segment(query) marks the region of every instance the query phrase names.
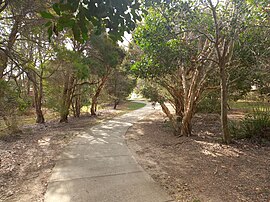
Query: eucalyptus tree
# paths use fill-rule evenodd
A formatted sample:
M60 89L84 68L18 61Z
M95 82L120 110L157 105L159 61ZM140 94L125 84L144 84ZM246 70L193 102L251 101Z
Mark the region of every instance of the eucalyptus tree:
M24 44L25 40L29 40L28 36L26 32L29 28L37 25L41 25L44 20L39 16L39 12L46 7L46 2L42 1L26 0L9 0L5 1L1 1L0 4L0 58L0 79L4 87L5 86L16 85L16 88L12 87L11 89L19 91L17 99L23 98L21 89L26 85L20 82L24 82L26 76L23 70L22 71L22 66L27 64L29 61L24 58L20 52L20 44ZM8 107L4 108L5 110L15 114L5 114L4 119L9 119L8 122L14 122L16 114L20 111L19 106L21 105L15 105L17 106L16 110L12 110L8 109L9 103L4 103ZM7 93L3 92L3 95L0 96L3 96ZM2 88L5 89L8 91L8 88ZM6 81L6 85L4 84Z
M226 143L230 143L231 139L228 129L228 119L227 115L229 78L228 77L228 68L234 66L233 59L232 61L235 51L235 45L239 40L240 36L249 31L250 28L259 26L263 23L268 20L269 15L267 12L263 12L263 7L269 4L265 1L251 1L241 0L233 1L235 0L218 1L206 0L202 2L202 7L204 11L211 15L212 20L210 24L203 23L205 27L201 27L199 30L212 44L215 49L216 55L213 61L216 63L219 69L220 78L221 100L221 118L223 138Z
M209 0L197 1L151 1L146 1L146 5L149 9L149 13L145 18L145 22L137 28L134 37L137 44L141 47L144 52L141 62L135 65L146 78L154 78L156 83L163 83L162 87L168 90L168 92L172 91L171 96L179 100L178 108L180 112L178 116L182 122L179 127L182 135L189 135L191 132L189 124L191 119L201 94L207 82L208 75L218 70L220 77L221 101L221 117L223 136L225 143L230 143L230 136L228 130L227 110L228 102L228 89L229 83L228 68L237 67L239 62L232 59L240 59L235 56L235 45L239 39L249 28L258 26L261 23L265 23L268 19L270 13L262 11L264 5L268 5L266 1L251 1L237 0L213 1ZM176 94L176 85L178 88L178 94Z
M84 61L84 57L76 52L74 51L67 50L64 48L58 50L57 55L55 59L50 61L46 64L49 72L52 74L47 80L46 84L47 106L52 108L57 111L60 115L60 122L68 122L68 118L72 101L76 91L76 87L86 81L89 75L89 69L88 65Z
M113 71L117 68L117 66L121 64L124 58L124 52L117 44L112 41L106 33L99 36L93 36L91 39L91 47L87 51L87 56L89 59L90 65L90 71L93 76L94 74L95 87L91 97L91 115L96 115L96 111L98 99L101 93L109 79L112 75Z
M198 24L197 19L202 18L208 20L206 15L193 5L186 2L179 1L168 4L162 4L148 10L148 14L145 18L144 23L135 30L134 37L135 41L144 53L140 61L134 64L133 68L139 76L146 78L154 83L157 83L161 88L161 92L166 90L165 97L160 93L157 97L164 111L171 120L176 131L181 135L187 136L191 135L191 120L195 112L196 107L207 83L207 77L214 69L215 65L212 61L214 54L214 50L209 41L204 35L194 29ZM164 103L167 96L175 108L176 116L172 115Z
M7 1L0 1L0 5L3 5L0 14L0 29L1 27L0 36L0 79L2 79L5 74L6 69L9 61L13 59L16 52L13 47L17 40L20 40L21 38L22 31L32 26L37 24L42 20L44 23L44 19L41 19L38 13L46 8L46 1L32 0L9 0Z
M110 100L113 100L114 107L113 107L115 110L120 103L120 102L124 100L130 95L132 91L136 86L136 79L126 70L121 66L118 67L118 68L114 70L108 81L106 86L106 90L110 98Z
M21 56L28 62L21 66L21 70L26 74L28 78L31 83L31 86L33 90L34 103L36 115L36 123L44 123L45 121L44 115L42 109L44 101L44 84L45 80L51 76L54 72L49 73L47 69L46 63L54 58L56 54L55 53L52 46L47 42L47 36L46 32L42 32L41 28L33 28L27 31L28 35L26 41L19 41L18 43L20 46L17 51L20 52Z

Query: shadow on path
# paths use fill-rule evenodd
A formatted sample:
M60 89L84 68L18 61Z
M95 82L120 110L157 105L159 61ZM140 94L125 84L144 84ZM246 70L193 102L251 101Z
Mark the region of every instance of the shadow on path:
M161 202L172 201L169 197L136 162L129 151L125 143L123 136L132 124L153 112L152 105L148 104L140 109L113 119L88 129L83 132L79 132L78 136L67 146L58 160L50 178L45 196L45 202L106 202Z

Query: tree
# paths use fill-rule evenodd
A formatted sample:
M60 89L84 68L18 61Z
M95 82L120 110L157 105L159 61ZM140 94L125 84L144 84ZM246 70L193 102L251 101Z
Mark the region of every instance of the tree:
M205 8L205 12L210 12L213 20L211 24L213 28L213 32L209 32L209 25L199 30L210 40L213 45L215 49L216 55L215 62L219 69L220 74L221 104L221 118L223 138L226 143L230 143L231 139L228 128L227 105L228 107L228 67L232 66L232 59L234 52L235 48L235 44L239 39L240 34L244 32L248 26L256 26L258 22L256 14L256 10L253 9L252 4L247 1L241 0L235 1L231 0L227 0L222 3L220 2L214 3L210 0L206 0L208 1L204 1Z
M136 29L134 36L135 41L144 52L141 61L136 63L133 67L140 76L152 81L160 86L167 91L170 96L169 100L174 105L176 116L171 115L164 102L166 100L164 96L158 96L163 110L173 123L175 129L180 135L191 136L191 120L196 110L195 110L207 82L207 77L215 66L212 61L214 54L214 50L207 38L197 31L188 28L197 25L196 18L207 18L202 12L186 2L174 2L171 7L167 5L162 5L156 8L150 8L144 23Z
M268 13L261 11L263 5L267 5L265 1L259 2L236 0L228 0L214 3L210 0L204 1L153 1L146 1L146 5L150 7L150 11L145 21L145 25L140 26L135 33L135 39L137 43L143 50L146 53L141 63L141 72L149 78L155 78L159 74L164 81L164 75L173 74L172 68L174 67L175 75L181 75L176 79L172 79L173 75L167 76L170 78L163 87L168 89L172 87L179 86L178 95L171 93L172 97L182 97L179 103L182 103L182 107L177 107L181 111L180 116L182 121L181 126L181 133L186 134L190 134L190 128L189 124L191 119L193 109L204 88L209 73L206 69L211 70L211 67L217 67L219 71L221 95L221 117L223 136L225 143L230 143L230 136L228 130L227 108L228 104L228 88L229 84L228 69L239 65L239 61L236 62L231 59L234 57L235 44L239 39L240 35L243 34L247 27L258 26L258 23L266 21ZM155 15L150 14L155 5ZM258 3L257 8L252 5ZM258 18L259 14L263 18ZM169 81L174 81L172 85Z
M74 37L77 41L87 41L88 39L89 29L94 31L99 34L106 29L107 29L111 39L115 41L120 40L123 35L125 31L129 32L135 28L135 23L137 20L141 20L140 13L140 5L139 1L135 0L107 0L103 1L99 0L95 1L85 0L84 1L78 0L74 0L62 1L62 0L58 2L53 4L51 8L45 11L41 12L41 15L48 20L47 24L49 36L52 36L53 32L57 35L65 28L72 29ZM91 24L94 26L87 26Z
M92 95L91 110L91 115L96 115L96 113L98 98L114 70L117 66L121 64L124 57L124 53L122 49L109 38L107 34L102 34L104 35L97 36L93 36L91 40L92 49L88 49L87 56L89 59L91 70L91 74L96 75L95 82L95 87L94 91Z
M54 74L48 79L47 92L48 97L47 98L48 105L60 113L60 122L67 122L70 109L73 97L75 96L76 88L81 85L84 80L87 80L89 73L89 69L88 65L84 61L83 57L76 52L63 49L58 51L57 58L49 63L50 72L54 72Z
M34 105L36 113L36 123L44 123L45 119L43 113L42 108L44 100L44 83L46 78L50 77L53 73L48 73L46 63L47 62L52 59L56 55L53 51L52 47L47 41L47 35L39 28L35 27L31 27L30 30L24 30L23 35L27 35L27 40L23 41L18 41L16 45L17 52L20 56L18 63L21 60L28 61L21 64L21 69L27 76L31 84L28 85L33 88Z
M108 94L113 101L114 103L114 107L112 108L116 109L119 103L130 95L130 94L135 87L136 85L136 79L135 79L130 75L129 75L127 71L126 72L123 68L119 68L115 70L114 70L111 76L108 81L106 88Z
M0 20L1 24L0 41L0 80L8 81L8 83L15 81L16 86L18 89L18 96L26 98L22 95L23 91L20 90L25 88L23 88L24 82L26 76L22 68L29 61L24 58L20 52L20 48L23 40L28 39L26 32L29 28L34 26L44 20L37 16L38 12L45 8L45 3L40 1L26 0L28 1L20 0L16 1L12 0L6 1L0 1ZM7 120L6 122L12 122L16 118L10 117L7 113L3 118ZM6 108L7 111L13 112L13 110ZM6 102L6 106L13 107ZM14 111L18 112L18 109L14 109ZM30 86L27 84L28 90ZM18 107L21 105L13 105ZM16 113L11 113L15 116ZM8 91L8 88L5 89ZM14 84L10 85L13 86Z
M8 0L4 1L0 1L0 20L1 24L0 43L0 79L2 79L5 74L5 71L9 63L8 62L13 59L15 52L13 47L16 41L21 39L19 37L22 33L22 31L34 25L40 21L44 20L37 17L38 12L45 8L45 3L43 2L31 0Z

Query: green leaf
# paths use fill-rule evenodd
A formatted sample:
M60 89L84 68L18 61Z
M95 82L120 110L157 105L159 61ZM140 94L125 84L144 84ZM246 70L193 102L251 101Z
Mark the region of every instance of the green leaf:
M73 33L74 37L74 39L78 41L82 41L81 36L81 32L79 26L76 24L74 24L74 26L72 28Z
M74 21L73 16L65 15L61 17L60 17L58 21L59 21L59 25L60 24L64 27L68 27L72 28L74 26L75 22L75 19Z
M50 19L54 19L54 16L50 13L46 11L41 11L40 14L43 18Z
M85 41L88 39L88 30L86 26L86 23L88 23L84 20L80 20L79 25L81 31L82 37Z
M54 5L52 6L54 11L55 11L57 15L61 15L61 11L58 3L54 3L56 4L52 4Z
M52 22L50 21L46 23L45 26L46 27L50 27L52 24Z
M51 40L51 38L53 34L53 27L51 26L49 27L47 33L48 31L48 36L50 42Z

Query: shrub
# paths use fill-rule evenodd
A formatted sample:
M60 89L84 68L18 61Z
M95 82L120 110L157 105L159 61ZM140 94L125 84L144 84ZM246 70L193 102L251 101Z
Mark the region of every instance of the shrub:
M219 113L220 111L220 101L219 97L220 97L218 92L208 92L204 94L203 97L199 103L197 107L197 112L206 113Z
M248 138L265 139L270 140L270 108L262 110L259 108L254 108L252 112L244 117L241 121L237 122L232 122L229 124L229 128L231 133L233 137L237 139Z

